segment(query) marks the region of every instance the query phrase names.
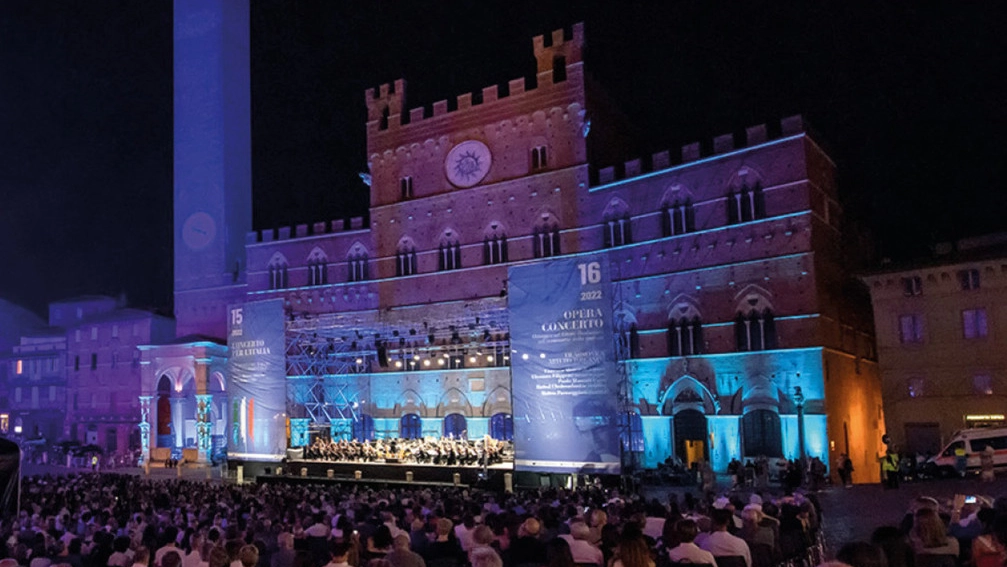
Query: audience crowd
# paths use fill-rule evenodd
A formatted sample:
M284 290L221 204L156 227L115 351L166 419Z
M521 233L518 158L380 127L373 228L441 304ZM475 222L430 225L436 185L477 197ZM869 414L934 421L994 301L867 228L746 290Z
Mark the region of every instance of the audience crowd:
M547 488L508 494L460 487L376 489L363 486L258 484L240 485L158 480L113 473L24 478L20 513L0 519L0 567L655 567L683 563L728 567L811 567L823 563L822 511L814 493L771 497L767 492L732 492L727 496L696 498L690 493L661 502L594 487L575 491ZM870 541L849 543L834 551L836 559L854 567L1001 567L1007 558L1007 498L993 502L960 496L942 505L933 498L916 498L900 525L877 527Z

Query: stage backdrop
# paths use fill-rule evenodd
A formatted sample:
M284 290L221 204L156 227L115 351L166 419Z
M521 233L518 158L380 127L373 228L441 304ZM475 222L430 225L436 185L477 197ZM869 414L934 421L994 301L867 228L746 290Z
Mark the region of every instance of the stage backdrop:
M607 256L592 255L511 267L507 276L512 350L511 361L516 469L547 472L619 473L621 461L617 412L621 404L615 360L610 276Z
M283 299L275 299L230 306L228 319L229 375L228 395L230 403L228 454L242 455L248 458L283 458L286 448L286 379Z

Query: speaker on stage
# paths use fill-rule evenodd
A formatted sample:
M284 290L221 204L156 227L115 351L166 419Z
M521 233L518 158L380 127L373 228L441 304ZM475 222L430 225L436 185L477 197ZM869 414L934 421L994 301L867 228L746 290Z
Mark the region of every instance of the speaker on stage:
M378 362L381 367L388 367L389 363L388 358L387 348L383 345L379 345L377 348L377 352Z

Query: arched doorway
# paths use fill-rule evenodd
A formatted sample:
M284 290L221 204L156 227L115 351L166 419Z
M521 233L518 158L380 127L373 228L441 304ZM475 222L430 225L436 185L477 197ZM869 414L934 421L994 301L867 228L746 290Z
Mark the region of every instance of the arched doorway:
M445 416L443 423L443 436L458 439L467 439L467 420L463 414L453 413Z
M494 440L509 441L513 441L513 418L512 414L506 413L498 413L491 416L490 421L490 435Z
M754 409L747 412L742 418L742 434L745 457L756 457L760 456L773 457L783 457L782 444L781 421L778 413L768 409Z
M400 422L400 438L407 439L419 439L422 435L421 420L419 415L415 414L406 414L401 417Z
M674 414L673 423L675 453L683 462L686 466L707 460L708 456L707 435L707 420L704 413L695 409L684 409Z
M156 447L163 447L170 448L174 447L170 398L172 391L172 381L168 375L162 375L158 382L156 401L156 424L155 439Z

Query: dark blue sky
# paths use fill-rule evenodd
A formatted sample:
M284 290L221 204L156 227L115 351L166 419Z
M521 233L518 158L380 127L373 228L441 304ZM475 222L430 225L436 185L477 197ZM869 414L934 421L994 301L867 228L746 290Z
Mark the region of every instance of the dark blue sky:
M1007 68L1007 12L985 4L922 9L913 3L792 3L491 1L252 1L252 61L254 225L262 228L363 214L368 200L356 174L365 168L363 89L404 76L409 83L410 108L534 73L530 37L579 20L586 20L590 69L639 126L643 152L663 149L802 112L837 162L848 211L875 230L883 254L899 257L925 249L931 241L1007 228L1007 109L1002 69ZM4 0L0 7L0 252L5 273L0 282L0 296L41 312L47 301L85 293L127 294L135 306L171 306L171 1Z

